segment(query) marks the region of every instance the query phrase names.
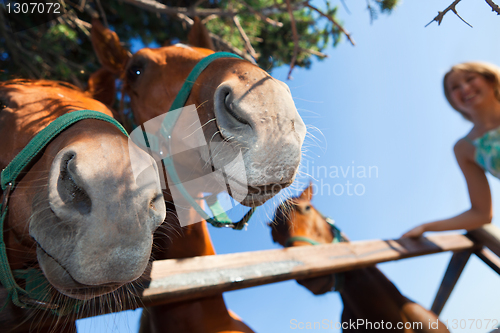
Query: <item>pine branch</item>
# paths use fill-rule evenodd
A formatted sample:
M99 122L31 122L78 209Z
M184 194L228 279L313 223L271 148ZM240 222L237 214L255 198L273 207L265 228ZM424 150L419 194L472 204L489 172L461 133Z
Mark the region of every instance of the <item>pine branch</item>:
M492 9L492 11L496 12L498 16L499 14L500 16L500 7L497 5L491 0L485 0Z
M354 41L351 37L350 33L345 30L337 21L317 8L311 5L310 5L309 1L304 2L304 6L309 8L315 11L323 17L327 18L327 19L335 25L347 38L353 46L355 46L355 42Z
M458 13L456 9L456 5L462 0L455 0L454 2L443 11L438 11L438 15L425 26L426 27L432 23L434 21L438 22L438 25L440 25L443 19L447 12L451 10L453 12L465 23L472 28L472 26L461 17Z

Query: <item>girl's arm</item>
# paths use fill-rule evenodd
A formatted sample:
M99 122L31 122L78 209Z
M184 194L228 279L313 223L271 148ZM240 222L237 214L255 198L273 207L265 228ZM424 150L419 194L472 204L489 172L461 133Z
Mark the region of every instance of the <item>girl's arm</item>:
M423 224L416 227L404 234L402 237L418 237L427 231L439 231L463 229L470 230L478 228L485 224L490 223L492 218L492 205L490 188L485 174L482 168L474 160L475 148L472 144L461 138L456 144L454 148L456 158L466 180L471 204L471 208L463 213L451 218Z

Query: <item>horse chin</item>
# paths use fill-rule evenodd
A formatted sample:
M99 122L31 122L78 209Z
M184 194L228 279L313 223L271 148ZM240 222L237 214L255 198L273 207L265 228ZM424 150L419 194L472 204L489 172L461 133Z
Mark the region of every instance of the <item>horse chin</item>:
M271 199L276 194L250 194L250 193L241 201L241 205L242 204L249 207L257 207L262 205L267 201Z
M87 285L77 282L66 269L57 262L57 260L48 254L38 245L37 248L37 257L41 268L45 276L51 285L60 293L69 297L81 300L88 300L114 291L123 285L114 283L109 283L101 285Z

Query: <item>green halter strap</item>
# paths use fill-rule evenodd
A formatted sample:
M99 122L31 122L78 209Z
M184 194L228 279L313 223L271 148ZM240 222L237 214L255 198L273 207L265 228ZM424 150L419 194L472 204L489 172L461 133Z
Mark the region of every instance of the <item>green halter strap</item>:
M173 160L171 156L161 159L169 175L179 191L201 217L215 227L228 227L237 230L241 230L246 224L253 214L256 208L252 207L243 217L239 222L232 222L223 209L218 200L206 200L209 207L214 215L211 218L200 206L196 201L188 192L183 185L175 168ZM169 122L164 121L162 124L162 135L164 139L169 139L173 129L180 115L180 111L184 106L191 92L193 86L199 75L215 60L221 58L231 58L242 59L240 56L226 52L217 52L206 57L196 64L188 76L170 108L169 112L174 112L173 118L168 118ZM144 135L146 143L149 149L149 142L146 135Z
M346 241L342 236L340 229L336 226L334 220L328 217L326 217L318 211L321 216L329 225L331 229L333 236L332 244ZM285 243L285 247L290 247L293 242L298 241L306 242L314 246L323 244L319 242L304 236L295 236L287 239ZM344 273L334 273L335 281L333 291L342 291L345 281L345 277Z
M59 117L38 133L14 159L2 171L0 175L1 181L1 187L3 191L3 200L0 209L1 213L0 218L0 282L4 288L8 291L8 298L2 309L8 304L9 297L15 305L24 308L40 308L49 309L58 315L65 315L78 310L82 301L75 300L72 304L62 306L58 304L50 303L49 284L45 277L40 270L32 268L11 271L8 261L4 239L4 223L8 210L8 202L11 192L15 189L16 183L22 171L26 169L42 150L59 134L70 126L79 121L85 119L94 119L106 121L116 126L123 134L128 135L124 128L114 119L100 112L88 110L72 111ZM15 278L25 280L25 289L21 288L17 283Z

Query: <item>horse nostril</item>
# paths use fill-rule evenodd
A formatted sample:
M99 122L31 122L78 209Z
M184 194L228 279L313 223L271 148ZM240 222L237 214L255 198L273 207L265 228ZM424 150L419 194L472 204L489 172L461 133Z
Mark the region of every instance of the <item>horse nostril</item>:
M92 204L90 198L84 189L79 186L77 182L76 152L68 152L61 160L59 177L57 183L57 190L61 199L66 205L71 206L82 214L86 214L90 213Z
M242 124L249 125L249 122L239 115L237 109L234 102L234 98L232 93L232 89L229 87L225 87L225 89L223 89L219 92L225 97L223 99L224 103L224 107L227 113L231 116L238 122Z

